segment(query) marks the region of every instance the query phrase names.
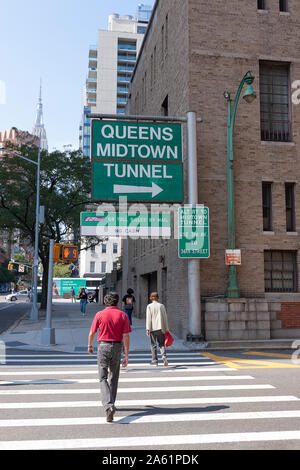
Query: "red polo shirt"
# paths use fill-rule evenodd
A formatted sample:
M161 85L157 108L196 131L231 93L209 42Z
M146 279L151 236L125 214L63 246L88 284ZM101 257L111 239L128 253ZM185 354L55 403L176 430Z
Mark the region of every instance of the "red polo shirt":
M110 306L99 312L95 315L91 328L91 332L95 334L99 328L99 331L97 341L116 341L121 342L124 334L132 332L130 325L129 319L127 315L121 310L115 306Z

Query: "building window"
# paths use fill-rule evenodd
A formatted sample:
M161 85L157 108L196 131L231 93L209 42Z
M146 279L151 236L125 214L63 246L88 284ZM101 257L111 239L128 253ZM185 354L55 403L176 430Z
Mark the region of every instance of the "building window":
M263 230L266 231L272 231L272 183L267 182L263 182L262 185L262 194L263 216Z
M279 141L283 142L290 141L291 135L290 109L289 82L289 64L282 64L260 63L260 98L261 130L261 139L264 141Z
M106 253L106 244L102 244L102 253Z
M140 34L145 34L147 29L147 26L137 26L137 33Z
M168 116L169 111L168 107L169 109L168 100L168 95L167 95L164 100L162 104L162 115L164 116Z
M297 252L295 251L279 251L272 250L264 252L264 266L265 288L265 292L297 292Z
M258 0L257 3L257 8L263 10L266 8L265 4L265 0Z
M90 263L90 273L94 273L95 271L95 263L96 262L92 261Z
M288 10L288 0L279 0L279 6L280 12L287 12Z
M113 254L117 254L118 252L118 244L115 244L114 242L113 247Z
M101 273L106 273L106 262L101 262Z
M291 232L296 231L295 214L295 184L293 183L286 183L285 186L286 211L286 229L288 232L293 231Z

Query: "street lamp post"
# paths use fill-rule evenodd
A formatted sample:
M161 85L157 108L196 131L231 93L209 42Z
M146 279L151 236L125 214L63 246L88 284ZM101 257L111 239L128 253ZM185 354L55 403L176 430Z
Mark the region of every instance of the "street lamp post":
M34 258L33 271L33 301L31 310L30 315L30 320L38 320L37 295L37 288L38 266L38 247L39 225L39 205L40 183L40 156L41 150L40 141L39 139L38 156L38 160L37 162L7 149L4 149L6 152L23 159L37 166L37 178L36 201L36 213L35 236Z
M38 268L38 255L39 221L39 208L40 186L40 154L41 150L40 139L39 140L38 156L37 169L37 179L36 202L36 214L35 237L34 257L33 282L33 299L30 317L31 320L38 320L37 294Z
M241 92L245 83L248 85L243 96L243 97L247 103L250 103L257 97L252 87L252 84L255 78L249 70L244 76L241 81L232 108L232 102L229 90L224 92L224 96L228 104L227 144L227 186L228 194L227 198L228 206L228 249L236 249L235 225L234 190L234 186L233 165L234 161L233 140L234 127L237 107ZM236 265L228 265L228 285L226 293L228 298L240 298L240 291L237 278Z

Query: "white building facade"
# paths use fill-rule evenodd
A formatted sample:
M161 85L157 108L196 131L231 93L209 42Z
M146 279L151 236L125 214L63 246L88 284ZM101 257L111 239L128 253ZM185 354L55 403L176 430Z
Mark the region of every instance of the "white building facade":
M92 113L111 114L123 114L127 103L130 80L146 29L147 23L137 21L134 16L113 14L109 16L107 31L103 30L98 30L98 42L97 46L91 46L89 53L89 70L86 84L87 104L90 108Z
M79 278L103 278L105 274L110 273L117 264L118 263L122 253L122 244L121 239L117 239L109 238L91 249L87 250L83 250L80 252L79 273Z

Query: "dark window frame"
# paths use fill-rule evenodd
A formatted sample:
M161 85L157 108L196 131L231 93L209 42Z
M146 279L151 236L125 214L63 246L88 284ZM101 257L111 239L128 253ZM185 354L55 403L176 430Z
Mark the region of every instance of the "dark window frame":
M273 227L272 201L272 193L273 187L271 182L262 182L262 198L263 220L263 231L272 231Z
M279 0L279 11L282 12L288 12L288 0Z
M292 116L291 93L291 79L290 68L291 64L287 62L260 61L260 114L261 136L261 141L284 142L292 142ZM283 78L287 80L284 84L280 83Z
M295 183L285 183L285 193L286 215L286 231L289 232L295 232L296 230L295 204Z
M266 8L265 0L257 0L257 9L261 10L265 10Z
M281 250L264 250L264 270L265 288L265 292L277 292L281 293L286 292L298 292L298 278L297 255L297 251Z

